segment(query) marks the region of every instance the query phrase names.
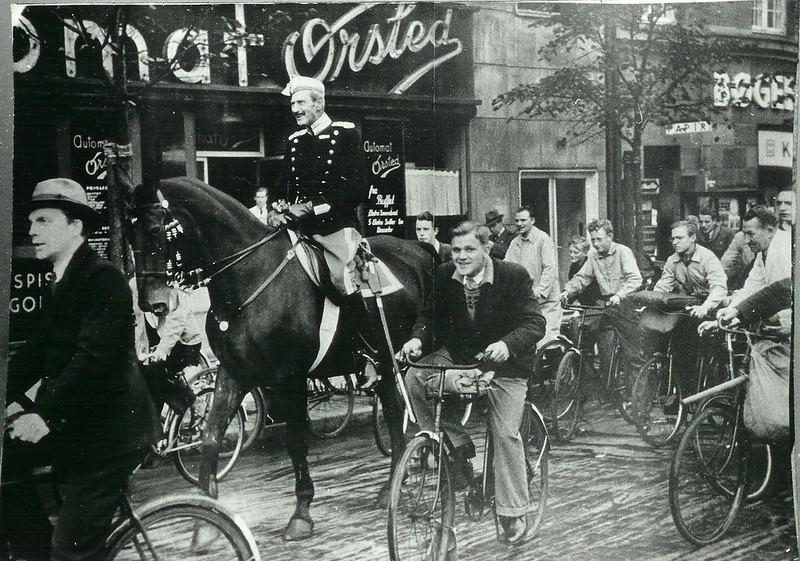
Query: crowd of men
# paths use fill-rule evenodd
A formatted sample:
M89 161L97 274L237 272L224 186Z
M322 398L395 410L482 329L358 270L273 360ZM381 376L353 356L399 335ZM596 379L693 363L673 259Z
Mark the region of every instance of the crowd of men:
M46 302L40 331L11 359L7 394L3 500L0 511L0 556L22 559L102 559L104 540L121 493L133 468L156 438L157 417L137 364L131 293L123 273L91 251L86 239L99 222L83 188L68 178L54 178L37 183L29 209L30 233L36 258L51 262L56 278ZM607 365L614 334L621 340L627 364L635 368L644 361L646 339L627 303L644 282L632 249L615 241L613 224L607 219L593 220L587 227L589 240L578 236L568 241L571 265L568 280L561 286L556 248L551 237L536 226L536 209L524 206L515 211L513 232L496 209L485 213L485 223L463 221L451 229L452 245L438 240L439 224L430 211L416 215L415 230L418 241L429 246L439 263L432 290L400 355L426 361L468 363L483 355L479 375L488 386L489 422L495 445L496 503L504 542L515 545L526 537L527 486L522 443L519 431L528 372L536 346L560 333L563 301L575 300L607 306L596 335L601 364ZM322 247L335 286L345 299L361 298L352 273L361 238L356 210L367 194L359 131L351 121L334 121L325 113L324 84L312 78L294 77L284 90L299 128L288 137L282 171L272 192L259 188L251 213L267 225L297 229ZM673 250L653 291L692 298L691 314L699 320L715 312L718 318L773 316L785 328L792 270L792 228L795 216L793 191L781 191L776 200L776 213L757 205L743 215L741 232L732 233L709 208L700 209L697 219L673 223L671 236ZM182 364L199 350L198 332L140 319L144 339L137 351L144 366L174 359ZM44 459L55 464L61 484L62 504L52 527L31 483L5 486ZM454 448L455 473L466 485L471 481L474 446L458 422L445 423ZM424 387L434 382L429 371L409 370L408 389L421 427L430 431L433 420ZM687 350L696 343L693 330L685 330ZM182 308L177 294L172 311Z

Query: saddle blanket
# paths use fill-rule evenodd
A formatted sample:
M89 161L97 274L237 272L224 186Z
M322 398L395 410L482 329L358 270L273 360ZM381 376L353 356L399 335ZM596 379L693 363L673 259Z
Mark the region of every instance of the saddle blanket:
M313 372L319 365L329 349L338 325L340 314L340 307L335 304L326 296L324 302L323 313L319 330L319 350L308 372ZM291 241L295 248L295 253L301 265L316 286L322 286L320 275L323 268L319 261L319 256L304 243L297 243L298 235L292 230L287 230ZM373 271L366 273L377 277L377 286L381 286L381 295L384 296L398 291L404 288L402 284L383 261L378 258ZM355 284L360 285L360 291L362 298L376 297L369 286L369 282L363 280ZM365 272L355 271L356 276L363 276ZM373 285L376 279L372 279Z

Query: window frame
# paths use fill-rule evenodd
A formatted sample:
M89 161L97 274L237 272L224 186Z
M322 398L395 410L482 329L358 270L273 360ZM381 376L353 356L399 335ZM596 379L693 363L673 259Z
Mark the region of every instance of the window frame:
M753 0L751 9L752 11L752 23L751 28L753 32L765 34L778 35L786 35L786 30L787 4L786 0L773 0L775 3L775 8L770 10L769 4L771 0ZM780 17L780 23L776 26L769 26L767 23L770 13L773 13ZM755 22L758 15L760 23Z

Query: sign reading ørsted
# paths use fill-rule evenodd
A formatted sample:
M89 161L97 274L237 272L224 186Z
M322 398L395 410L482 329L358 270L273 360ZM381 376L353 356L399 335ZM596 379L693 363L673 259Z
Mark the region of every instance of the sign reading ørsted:
M400 237L404 236L405 183L404 178L404 165L402 153L402 124L392 122L365 122L363 130L363 143L362 147L367 167L367 177L369 188L367 200L365 204L366 222L365 235L388 234Z

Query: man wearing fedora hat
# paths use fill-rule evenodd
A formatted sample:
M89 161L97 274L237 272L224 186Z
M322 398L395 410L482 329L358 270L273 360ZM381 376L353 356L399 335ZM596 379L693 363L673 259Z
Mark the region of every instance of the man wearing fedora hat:
M281 170L274 188L270 194L269 224L276 227L299 220L298 228L322 246L333 284L343 297L356 293L354 257L361 238L356 208L367 198L365 160L361 151L361 137L353 122L345 121L333 121L325 111L325 86L317 79L301 76L293 76L282 93L291 97L291 110L299 128L288 137Z
M505 228L503 221L504 215L500 213L497 209L492 209L485 214L485 225L489 228L491 233L490 238L493 244L490 250L490 255L497 259L504 259L509 246L511 242L515 237L515 233Z
M136 366L131 295L123 273L89 249L86 238L99 224L99 214L89 205L85 191L79 184L65 177L41 181L35 187L29 207L29 232L36 258L52 263L55 281L41 311L35 332L9 362L3 466L3 499L0 508L0 556L13 559L104 560L103 546L127 479L155 438L157 417L143 380ZM54 527L50 523L30 477L33 466L52 465L58 481L61 501Z

